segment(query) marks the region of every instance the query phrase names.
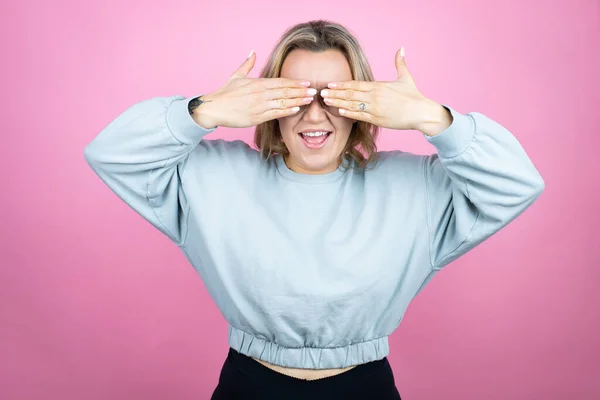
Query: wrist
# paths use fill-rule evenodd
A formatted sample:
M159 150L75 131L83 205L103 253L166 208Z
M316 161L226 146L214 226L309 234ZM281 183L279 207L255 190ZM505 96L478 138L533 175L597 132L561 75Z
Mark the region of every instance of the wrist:
M206 129L213 129L217 127L218 123L216 122L210 106L212 100L209 95L201 95L190 100L188 104L188 111L191 116L196 123L197 124Z
M429 99L425 99L421 109L420 117L416 129L425 135L430 136L435 136L448 128L451 124L453 120L452 113L443 106Z

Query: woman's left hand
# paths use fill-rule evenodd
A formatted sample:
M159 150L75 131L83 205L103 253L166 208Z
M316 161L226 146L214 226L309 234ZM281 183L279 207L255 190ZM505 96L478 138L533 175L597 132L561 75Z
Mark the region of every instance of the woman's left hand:
M403 130L418 130L429 136L433 136L445 130L452 123L452 116L446 108L422 95L417 88L414 80L407 68L402 48L396 54L396 68L398 72L398 79L391 82L369 81L356 81L332 82L328 84L328 88L321 91L325 103L340 108L341 115L356 120L372 123L384 128Z

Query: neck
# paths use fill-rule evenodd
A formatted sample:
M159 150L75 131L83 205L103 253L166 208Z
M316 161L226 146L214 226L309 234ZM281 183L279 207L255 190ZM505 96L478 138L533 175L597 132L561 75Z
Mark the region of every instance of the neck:
M288 153L288 155L283 155L283 159L287 167L291 170L297 173L313 175L318 175L325 174L333 172L338 169L341 163L339 159L337 163L320 170L308 170L303 168L299 166L291 160Z

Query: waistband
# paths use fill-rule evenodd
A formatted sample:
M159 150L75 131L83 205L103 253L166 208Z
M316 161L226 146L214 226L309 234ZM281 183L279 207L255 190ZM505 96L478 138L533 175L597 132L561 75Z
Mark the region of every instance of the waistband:
M229 346L241 354L259 359L278 366L293 368L316 369L326 369L341 368L381 360L389 354L389 345L387 336L336 347L285 347L258 337L229 325Z
M306 380L286 375L271 369L259 363L253 359L230 348L227 355L228 360L235 368L262 385L266 384L273 388L286 388L289 390L295 389L324 387L349 388L353 385L358 384L361 380L368 379L375 374L390 378L393 383L393 373L387 357L360 365L342 373L318 379Z

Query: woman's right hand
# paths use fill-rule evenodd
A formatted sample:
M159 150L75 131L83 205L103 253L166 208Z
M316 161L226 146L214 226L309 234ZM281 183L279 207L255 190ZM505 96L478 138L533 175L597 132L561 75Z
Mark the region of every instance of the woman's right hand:
M298 111L297 107L309 104L313 99L317 89L307 89L311 82L281 78L248 78L247 75L255 64L256 54L253 52L231 76L226 84L211 94L203 95L201 99L205 101L194 110L192 115L197 124L207 129L211 129L218 126L237 128L250 127L274 119L292 115Z

